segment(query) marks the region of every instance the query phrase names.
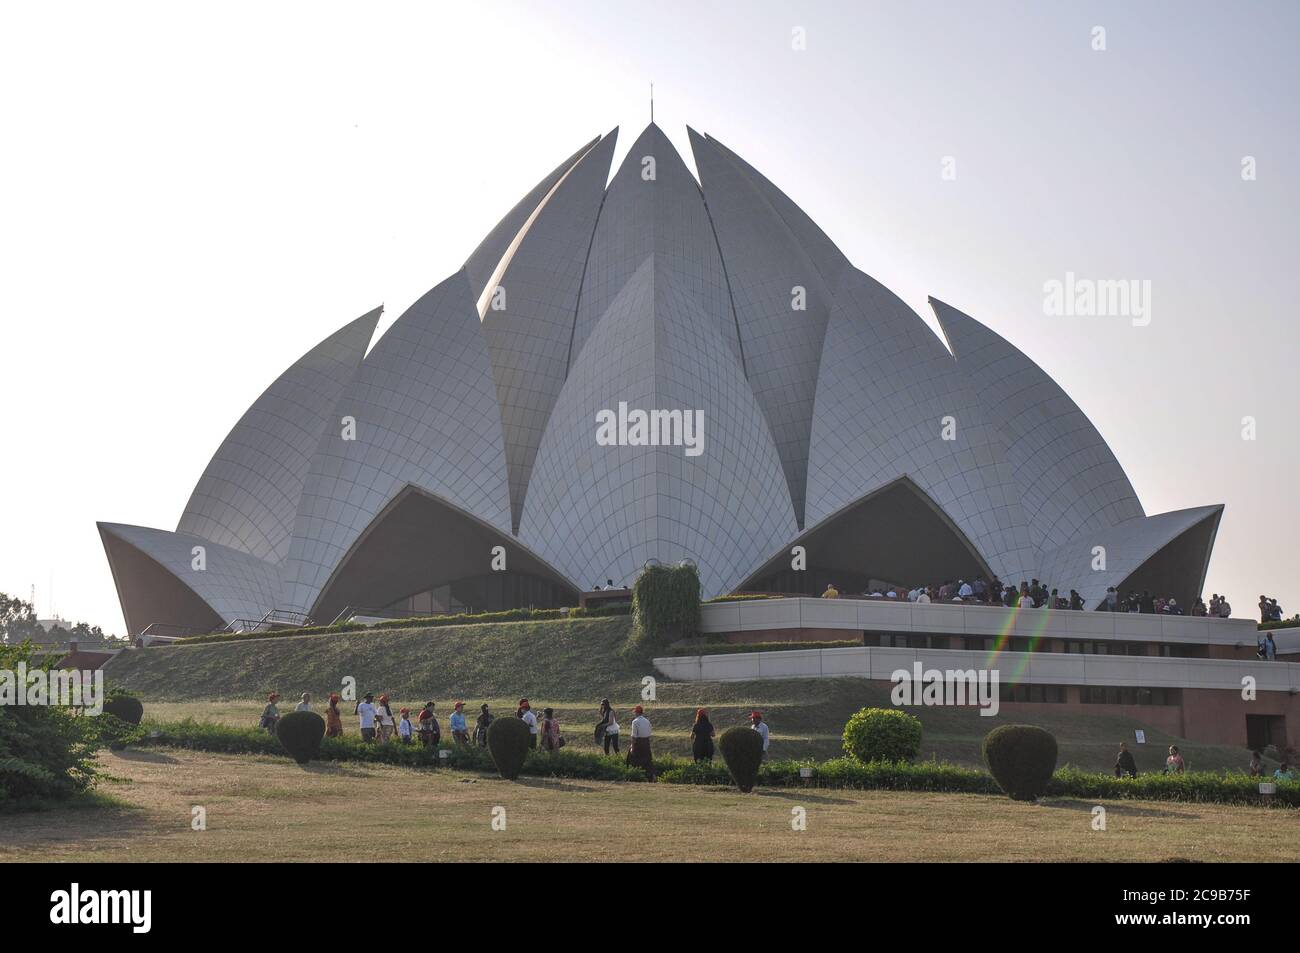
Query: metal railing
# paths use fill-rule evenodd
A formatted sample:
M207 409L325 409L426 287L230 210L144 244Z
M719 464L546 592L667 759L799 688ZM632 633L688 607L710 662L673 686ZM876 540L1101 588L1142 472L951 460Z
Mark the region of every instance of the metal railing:
M295 611L272 609L259 619L234 619L219 632L235 634L244 634L290 628L306 628L315 624L313 619L306 614Z
M135 643L140 646L146 646L153 644L174 642L179 639L199 635L208 634L206 631L189 626L169 623L153 622L148 625L136 636Z
M450 609L418 610L364 607L359 606L346 606L328 625L336 625L344 623L358 616L386 619L420 618L450 615L475 614L486 611L470 607Z

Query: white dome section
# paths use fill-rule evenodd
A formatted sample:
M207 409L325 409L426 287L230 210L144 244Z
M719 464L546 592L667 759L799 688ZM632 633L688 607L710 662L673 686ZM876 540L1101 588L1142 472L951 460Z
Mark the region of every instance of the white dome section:
M520 534L522 541L564 574L584 585L609 579L629 585L648 558L667 563L690 557L698 566L706 598L734 588L797 531L783 475L764 420L734 356L713 323L700 310L696 297L682 290L672 261L649 255L612 302L575 362L538 455ZM700 411L703 415L703 453L690 457L681 446L597 446L597 413L618 408L621 401L630 409Z
M652 254L669 267L681 287L694 297L702 313L716 328L730 351L739 358L739 345L727 278L700 188L667 137L652 122L634 142L607 190L587 262L569 366L572 367L596 324L648 255Z
M708 142L690 130L692 146L729 281L746 377L771 430L782 463L798 524L804 524L805 491L811 423L827 322L833 301L822 277L784 221L747 177Z
M583 157L555 187L504 264L483 314L483 328L500 408L511 496L512 526L518 526L537 449L566 375L583 275L605 189L616 138L616 129Z
M827 334L813 421L809 464L807 526L811 527L874 490L906 475L937 504L979 551L992 570L1005 580L1027 578L1036 561L1000 434L985 417L969 385L942 344L914 312L886 288L855 268L846 272L836 294Z
M120 592L133 581L123 577L122 567L129 555L119 547L125 545L145 556L199 598L227 625L236 621L257 622L276 607L280 588L279 570L276 565L194 535L133 525L100 523L99 528ZM142 619L140 624L132 625L130 600L123 598L123 606L129 630L134 635L151 622L182 623L180 619ZM150 583L151 592L143 598L159 600L164 585Z
M332 409L361 362L383 308L378 308L349 323L307 352L265 390L232 429L203 472L178 523L177 532L194 535L275 563L286 557L300 495L313 456Z
M407 484L414 485L508 533L510 522L503 440L491 370L465 270L460 270L420 298L380 339L335 407L331 425L322 439L304 488L285 572L283 608L308 613L334 571L370 524ZM355 439L344 439L344 417L355 420Z
M534 211L571 167L599 141L599 135L583 146L546 176L506 214L482 241L466 261L464 266L471 291L472 300L477 301L491 279L506 252Z
M931 298L931 305L955 354L958 368L968 377L987 416L1004 436L1007 460L1018 486L1021 503L1028 518L1032 543L1044 550L1056 548L1079 536L1145 515L1128 478L1099 432L1063 389L1017 348L979 322L941 301Z

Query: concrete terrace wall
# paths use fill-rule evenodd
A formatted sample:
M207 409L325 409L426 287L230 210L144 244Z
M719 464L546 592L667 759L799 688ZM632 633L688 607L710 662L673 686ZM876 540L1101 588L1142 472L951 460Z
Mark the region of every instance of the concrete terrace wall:
M800 678L857 677L887 681L896 669L910 670L919 661L926 670L997 668L1004 683L1015 672L1020 683L1068 685L1241 690L1243 676L1253 676L1258 692L1300 693L1300 664L1283 662L1044 653L1007 653L991 658L989 653L963 650L856 647L655 658L654 665L667 678L686 681L735 681Z
M783 598L705 604L701 608L701 632L707 634L768 632L785 629L845 630L857 633L876 632L998 636L1038 636L1045 638L1159 642L1255 648L1258 628L1252 620L1087 611L1029 609L1021 610L979 605L945 604L916 604L891 600ZM1294 636L1295 649L1300 651L1300 636Z
M1278 655L1300 655L1300 626L1294 626L1269 630L1276 645ZM1262 631L1259 635L1265 635Z

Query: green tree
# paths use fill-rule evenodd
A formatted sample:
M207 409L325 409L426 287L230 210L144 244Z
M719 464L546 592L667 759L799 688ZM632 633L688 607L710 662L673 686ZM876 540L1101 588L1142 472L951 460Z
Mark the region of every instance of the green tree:
M45 635L37 621L32 604L0 592L0 641L15 645Z
M0 705L0 811L21 809L72 796L91 787L98 778L93 759L103 743L99 721L72 709L53 705ZM26 663L29 670L42 667L42 663L33 663L30 643L0 646L0 668L14 673L20 663Z

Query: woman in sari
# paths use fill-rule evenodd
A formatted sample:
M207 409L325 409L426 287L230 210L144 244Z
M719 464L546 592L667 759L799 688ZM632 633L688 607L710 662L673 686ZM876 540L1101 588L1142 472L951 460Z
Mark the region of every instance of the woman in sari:
M332 692L329 697L326 715L326 737L341 737L343 730L341 715L338 709L339 695Z
M543 718L541 728L541 738L540 743L542 750L553 752L558 750L561 746L561 739L559 725L552 708L543 708Z

